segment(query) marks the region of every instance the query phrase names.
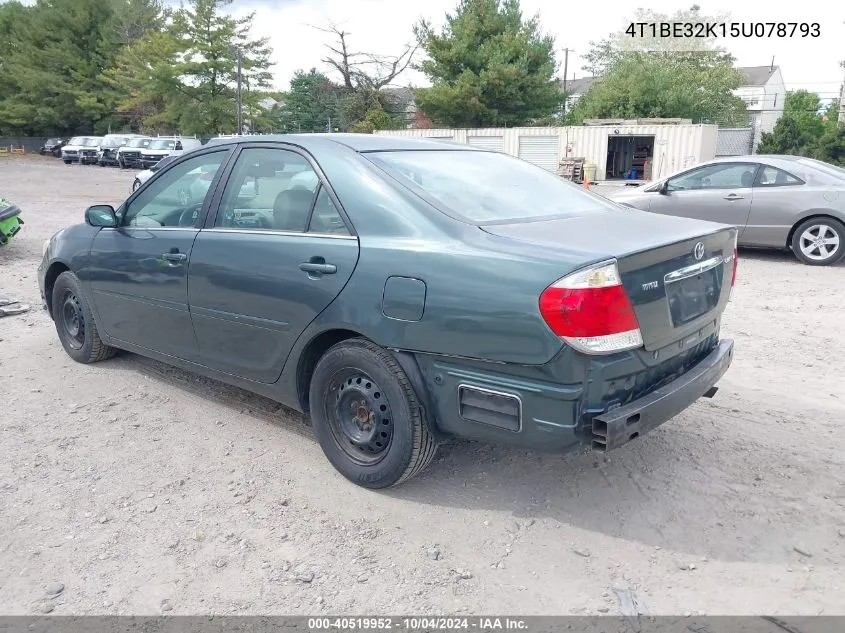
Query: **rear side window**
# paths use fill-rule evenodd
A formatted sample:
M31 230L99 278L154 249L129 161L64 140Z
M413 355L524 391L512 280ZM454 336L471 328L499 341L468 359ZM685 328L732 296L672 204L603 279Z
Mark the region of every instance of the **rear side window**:
M768 187L778 186L797 185L803 184L803 181L792 175L784 171L768 165L763 165L758 175L758 181L757 186Z
M553 174L527 162L500 153L456 150L419 150L406 151L372 152L367 157L403 182L410 188L421 192L432 199L447 213L474 224L485 224L567 217L618 210L612 204Z

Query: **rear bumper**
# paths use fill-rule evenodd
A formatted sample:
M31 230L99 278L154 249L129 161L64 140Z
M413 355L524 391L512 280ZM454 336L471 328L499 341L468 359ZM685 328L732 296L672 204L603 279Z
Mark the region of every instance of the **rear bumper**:
M592 447L599 451L611 451L657 427L681 412L702 396L710 394L714 386L727 370L732 362L734 342L728 339L720 342L715 349L691 369L675 380L651 393L628 404L611 410L592 419Z
M421 354L415 355L436 428L445 434L490 443L515 445L538 451L563 453L589 446L601 451L613 450L666 422L703 396L713 396L714 386L727 370L733 359L733 340L718 341L717 329L703 336L701 344L681 353L676 343L660 351L661 360L649 365L642 360L653 355L628 352L602 358L586 357L565 349L560 356L545 366L525 366L499 365ZM672 346L678 356L666 360ZM629 400L631 392L643 394Z

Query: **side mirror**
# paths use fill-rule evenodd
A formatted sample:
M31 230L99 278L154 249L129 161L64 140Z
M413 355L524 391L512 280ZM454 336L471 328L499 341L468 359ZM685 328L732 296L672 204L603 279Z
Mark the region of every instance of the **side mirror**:
M662 183L662 184L659 190L657 191L662 195L667 195L669 191L668 180L667 180Z
M95 227L117 227L117 218L114 208L110 205L95 205L90 207L86 210L85 217L86 223Z

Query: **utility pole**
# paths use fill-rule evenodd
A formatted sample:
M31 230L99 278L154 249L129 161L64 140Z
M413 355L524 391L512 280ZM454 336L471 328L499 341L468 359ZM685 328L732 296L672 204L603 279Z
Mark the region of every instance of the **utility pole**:
M838 120L838 125L841 127L845 127L845 83L843 83L841 87L840 94L840 98Z
M237 49L237 134L241 134L243 129L242 112L242 50L239 46Z
M562 113L565 114L566 112L566 103L568 99L567 85L568 77L568 58L570 50L568 47L564 49L564 70L563 85L564 101L562 109Z

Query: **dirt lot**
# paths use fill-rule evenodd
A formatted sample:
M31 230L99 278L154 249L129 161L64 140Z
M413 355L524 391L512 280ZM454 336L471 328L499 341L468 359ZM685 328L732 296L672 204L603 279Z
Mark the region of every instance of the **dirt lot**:
M25 229L0 255L0 292L32 303L31 313L0 320L0 593L0 609L11 614L175 613L474 613L564 614L620 612L620 596L631 590L650 614L845 614L845 300L845 266L818 269L800 265L789 254L741 252L738 286L725 318L725 335L736 338L736 360L713 400L701 402L648 436L602 459L590 454L563 457L459 442L447 447L422 477L389 492L369 492L348 483L331 468L304 422L271 401L128 354L94 366L75 365L60 348L50 317L40 309L36 276L42 242L60 227L81 221L84 207L95 202L119 203L128 193L133 173L43 160L7 158L0 163L0 193L24 209ZM50 599L46 587L55 582L65 587Z

